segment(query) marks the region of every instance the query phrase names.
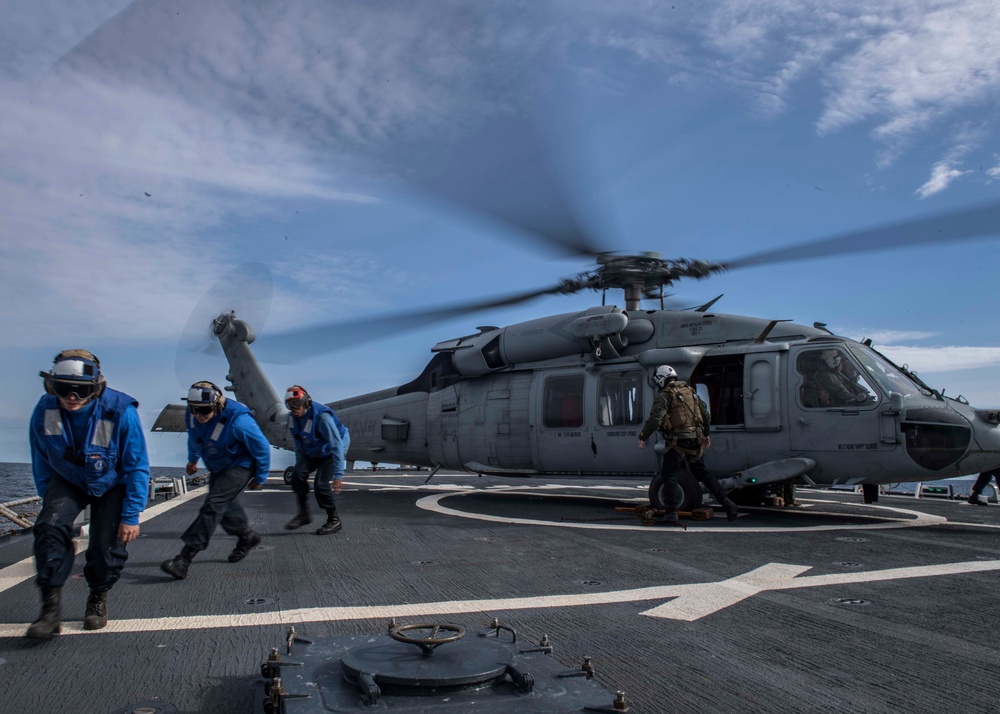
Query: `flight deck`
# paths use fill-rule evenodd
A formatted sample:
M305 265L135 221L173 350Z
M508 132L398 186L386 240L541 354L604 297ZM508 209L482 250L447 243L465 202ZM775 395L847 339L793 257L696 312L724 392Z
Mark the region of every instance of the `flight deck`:
M262 665L274 647L282 651L290 629L310 641L384 636L389 623L439 623L481 632L500 622L526 643L551 642L551 666L570 672L592 668L593 683L609 697L595 710L645 712L988 711L996 702L988 664L999 659L990 616L1000 581L1000 506L974 507L955 500L884 496L868 505L858 493L800 489L797 507L746 507L732 524L719 509L707 520L686 520L687 529L650 525L636 513L646 501L645 485L631 480L535 482L456 473L397 472L347 474L339 506L345 529L332 537L282 528L294 512L294 497L276 473L261 491L244 493L242 501L264 542L241 563L226 562L235 540L219 530L183 581L174 581L158 567L180 549L179 535L192 519L205 490L150 502L123 576L110 595L108 628L88 633L81 628L87 589L79 559L63 597L63 633L48 643L21 638L39 611L28 536L0 540L0 657L8 710L31 712L251 712L259 695ZM408 711L386 698L350 711Z

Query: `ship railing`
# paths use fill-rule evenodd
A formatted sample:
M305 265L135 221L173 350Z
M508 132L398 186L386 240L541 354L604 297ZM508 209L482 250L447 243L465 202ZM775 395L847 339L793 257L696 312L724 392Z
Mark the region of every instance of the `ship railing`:
M162 495L168 499L175 496L186 494L189 488L187 479L182 476L176 476L172 477L157 477L150 480L149 485L149 500L153 500L158 495Z
M20 506L42 501L40 497L35 496L7 502L0 504L0 516L22 529L27 529L32 527L33 523L26 514L19 513L13 509Z

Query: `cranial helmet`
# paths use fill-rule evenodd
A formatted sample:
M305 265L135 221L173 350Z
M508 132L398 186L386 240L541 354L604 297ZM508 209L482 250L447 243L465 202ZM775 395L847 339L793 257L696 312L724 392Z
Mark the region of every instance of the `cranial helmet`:
M64 351L56 355L50 372L39 372L45 381L45 388L47 393L65 398L75 394L77 398L84 402L102 395L106 385L97 357L87 350L77 349Z
M841 356L839 351L835 349L828 349L821 352L820 357L825 364L832 369L836 369L840 364Z
M286 407L290 410L302 406L308 408L311 404L311 398L307 391L302 387L298 385L293 385L286 391L284 400Z
M676 371L672 366L666 365L660 365L654 372L652 379L654 383L658 388L662 388L668 383L677 379L677 375Z
M220 412L225 407L226 400L218 386L208 381L200 381L195 383L190 387L187 397L183 398L192 412L204 414Z

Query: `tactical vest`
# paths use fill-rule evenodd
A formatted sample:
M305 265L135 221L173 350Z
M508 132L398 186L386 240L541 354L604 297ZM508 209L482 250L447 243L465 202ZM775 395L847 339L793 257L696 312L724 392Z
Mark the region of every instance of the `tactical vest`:
M35 413L32 427L40 437L39 443L52 469L67 481L83 489L92 496L101 496L117 483L125 474L119 473L120 465L121 418L128 406L138 407L138 402L130 396L107 387L96 401L90 416L82 454L77 454L74 445L67 435L63 416L56 397L52 395L43 396Z
M325 405L313 402L307 412L300 419L289 413L289 430L299 448L310 458L319 458L332 455L333 451L331 445L317 430L317 423L322 414L329 413L333 419L335 428L342 439L346 436L347 430L333 410Z
M663 416L659 430L666 436L685 438L699 438L705 434L703 421L697 395L689 385L682 381L673 381L664 386L661 391L668 393L669 406Z
M187 424L189 439L193 439L200 447L200 454L206 468L212 473L222 472L237 466L249 467L254 461L246 447L233 436L233 424L237 417L243 414L249 414L250 410L244 405L231 399L227 399L225 408L214 419L201 425L189 410Z

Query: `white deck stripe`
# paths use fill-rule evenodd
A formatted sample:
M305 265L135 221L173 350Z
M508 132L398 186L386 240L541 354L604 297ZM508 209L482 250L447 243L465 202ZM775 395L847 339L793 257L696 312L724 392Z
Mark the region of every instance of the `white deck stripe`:
M468 600L371 606L335 606L260 613L123 620L112 620L105 629L85 633L91 635L135 632L299 625L308 622L340 621L370 619L385 620L395 617L421 617L479 612L492 613L515 610L587 606L677 598L672 601L640 613L648 616L689 621L696 620L730 606L761 592L973 573L1000 570L1000 560L963 562L859 572L796 577L811 567L773 563L724 581L647 587L609 592L502 599ZM0 637L18 637L23 635L28 623L0 625ZM63 634L85 634L80 621L63 621Z

